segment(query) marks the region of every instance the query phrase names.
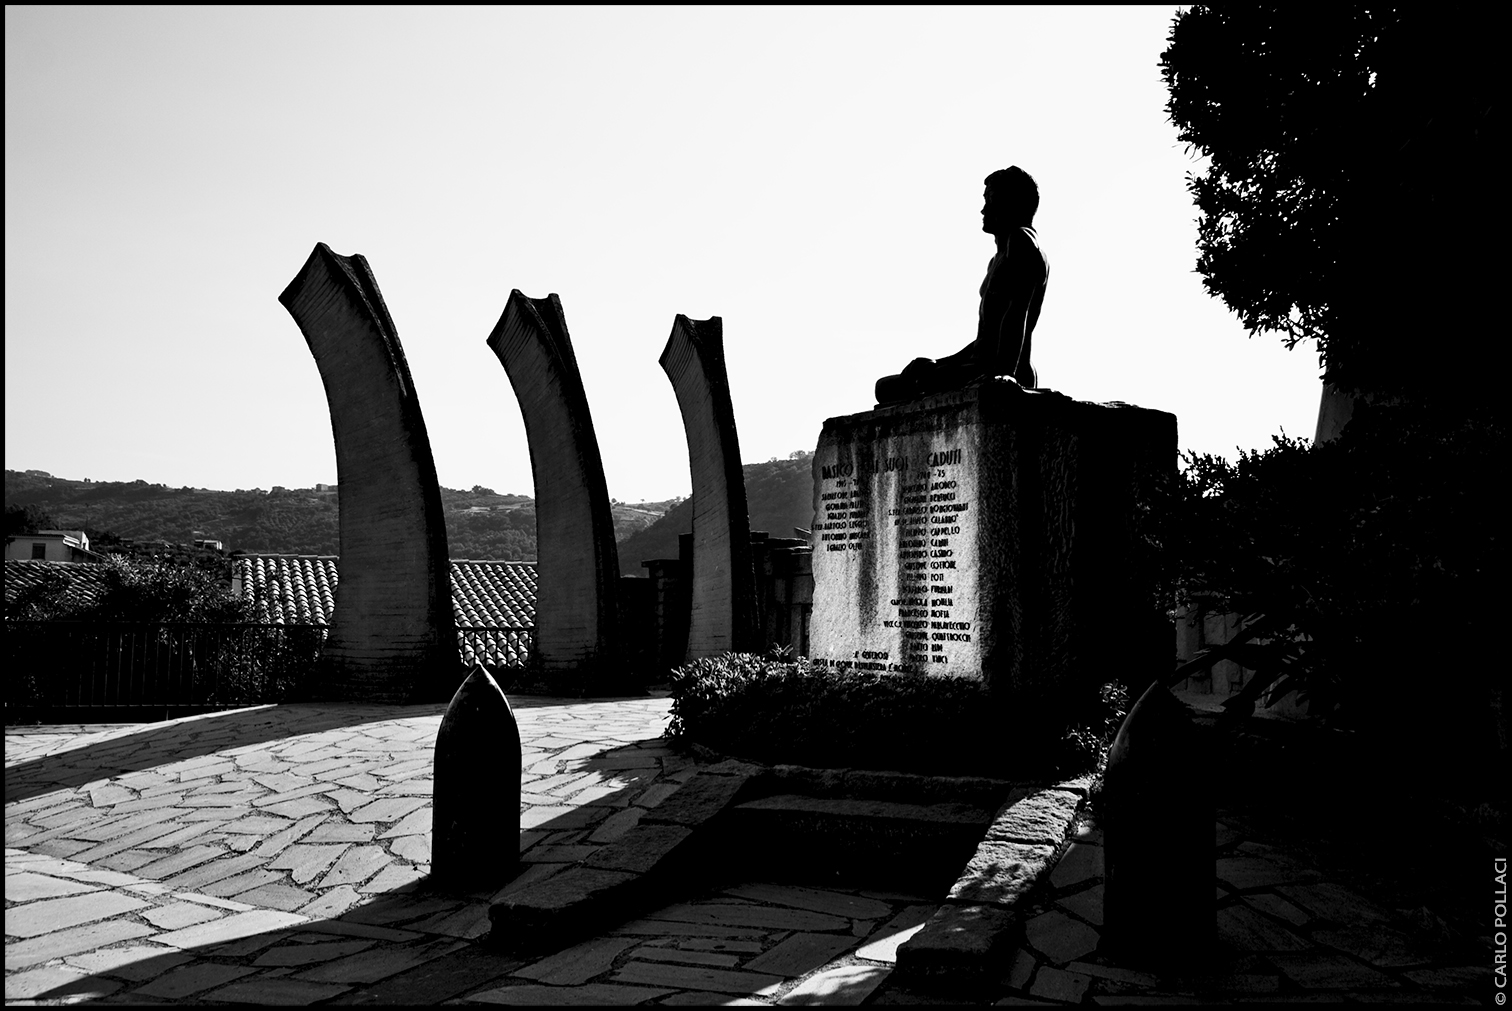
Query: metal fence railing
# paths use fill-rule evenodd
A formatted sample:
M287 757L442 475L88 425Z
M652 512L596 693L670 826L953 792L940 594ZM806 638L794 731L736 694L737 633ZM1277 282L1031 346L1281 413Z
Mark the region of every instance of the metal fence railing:
M322 626L265 624L153 623L82 621L6 621L6 709L228 708L280 700L318 657L327 631Z
M295 695L316 664L329 629L322 625L98 622L94 621L6 621L4 652L7 713L106 710L208 710L283 701ZM467 667L480 663L492 668L522 665L528 656L533 631L532 627L458 627L459 657Z

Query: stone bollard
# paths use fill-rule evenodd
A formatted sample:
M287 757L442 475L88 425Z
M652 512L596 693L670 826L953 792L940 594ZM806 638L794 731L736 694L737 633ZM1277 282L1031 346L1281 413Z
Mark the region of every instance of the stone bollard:
M435 745L432 844L432 881L441 889L467 892L500 886L516 875L519 859L522 752L518 725L505 694L483 666L478 665L457 690L441 721Z
M1144 693L1125 719L1110 750L1098 815L1104 831L1105 881L1103 951L1122 962L1167 969L1196 964L1211 956L1216 932L1214 810L1208 759L1188 708L1157 681Z

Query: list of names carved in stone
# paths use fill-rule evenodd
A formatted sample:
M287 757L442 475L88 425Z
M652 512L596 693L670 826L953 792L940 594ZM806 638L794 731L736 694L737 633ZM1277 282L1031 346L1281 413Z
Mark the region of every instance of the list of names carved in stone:
M939 447L931 438L903 447L879 444L873 457L822 465L815 533L816 549L830 556L823 561L876 583L877 609L876 628L858 630L870 648L855 649L851 657L828 658L837 667L977 675L979 662L973 642L976 611L975 570L962 556L973 532L974 467L967 467L966 450L958 446Z

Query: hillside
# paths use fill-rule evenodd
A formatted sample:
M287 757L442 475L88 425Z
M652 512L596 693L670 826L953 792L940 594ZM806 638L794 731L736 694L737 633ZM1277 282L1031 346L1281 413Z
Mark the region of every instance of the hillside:
M140 480L129 482L89 482L55 477L43 471L5 471L5 508L32 506L50 515L60 529L86 529L97 548L114 538L187 544L195 539L221 540L228 552L320 554L339 554L337 493L333 490L283 488L224 491L169 487ZM531 496L498 493L477 485L471 491L441 489L450 555L455 558L529 560L535 558L535 512ZM620 541L654 524L675 501L612 505L616 536Z
M813 523L812 453L798 453L785 460L776 460L744 466L750 530L769 532L772 537L793 537L795 527L809 529ZM642 562L653 559L678 557L678 535L692 530L692 500L686 500L669 509L662 518L640 531L621 539L618 550L621 573L628 575L645 575Z

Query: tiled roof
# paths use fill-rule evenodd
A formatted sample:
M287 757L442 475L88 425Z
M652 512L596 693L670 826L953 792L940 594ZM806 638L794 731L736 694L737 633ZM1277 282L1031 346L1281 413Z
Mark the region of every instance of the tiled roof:
M235 575L241 579L243 593L251 597L260 621L295 624L327 624L334 608L339 559L335 556L277 555L243 555L235 559ZM458 627L513 628L534 626L536 566L530 562L453 560L450 564L454 615Z
M489 631L459 631L459 646L464 663L511 664L526 661L533 631L536 586L534 562L454 560L450 562L454 616L458 629L487 629ZM254 604L256 621L277 624L327 625L334 607L338 572L337 556L281 555L244 555L234 558L234 576ZM26 587L40 586L48 573L61 573L69 578L68 598L86 604L103 589L107 565L96 563L71 563L37 560L5 560L4 593L7 605Z
M489 627L534 626L536 592L536 565L530 562L454 560L450 562L454 613L458 627Z
M41 586L49 575L62 575L70 581L64 599L71 604L89 604L105 588L105 574L109 566L101 563L6 559L4 569L4 600L8 606L22 590Z
M458 629L459 650L464 664L510 665L527 661L533 631L536 588L536 566L529 562L452 560L450 564L454 616ZM334 608L339 559L335 556L245 555L235 559L235 573L256 608L259 622L326 625ZM463 629L486 629L490 631L459 631Z

